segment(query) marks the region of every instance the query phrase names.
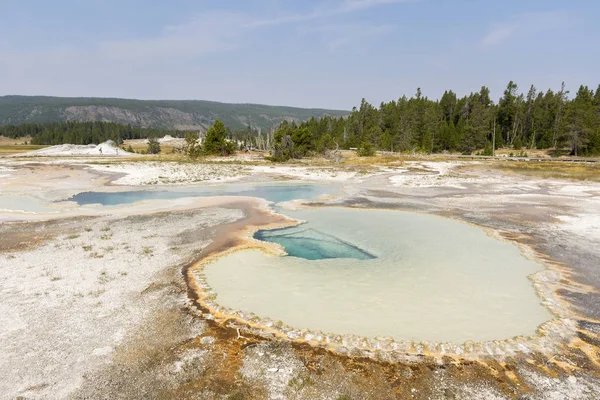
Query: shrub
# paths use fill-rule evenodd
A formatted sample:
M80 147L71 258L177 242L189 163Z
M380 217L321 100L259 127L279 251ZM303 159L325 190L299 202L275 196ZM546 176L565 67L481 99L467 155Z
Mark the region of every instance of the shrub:
M160 144L157 138L153 137L152 137L148 139L147 154L156 154L160 153L161 149L160 148Z
M480 155L487 156L491 156L493 155L493 151L491 146L489 143L485 148L482 154Z
M185 154L191 158L195 159L201 156L202 152L202 146L198 143L199 135L195 132L190 132L185 136L185 141L184 150Z
M375 151L371 143L367 141L363 141L357 150L357 155L360 157L368 157L373 156L375 155Z

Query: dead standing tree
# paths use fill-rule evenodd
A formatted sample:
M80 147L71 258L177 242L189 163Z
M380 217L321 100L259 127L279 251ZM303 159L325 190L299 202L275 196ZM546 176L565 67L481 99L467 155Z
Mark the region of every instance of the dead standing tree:
M334 142L336 146L335 150L328 150L325 157L330 160L332 160L335 164L339 164L341 160L342 156L341 152L339 148L339 145L337 141L334 141Z

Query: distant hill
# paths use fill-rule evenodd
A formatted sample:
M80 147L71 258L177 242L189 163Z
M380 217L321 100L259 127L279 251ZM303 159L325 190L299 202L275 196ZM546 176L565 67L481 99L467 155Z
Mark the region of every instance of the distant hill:
M265 129L278 125L284 120L300 122L315 117L349 115L348 111L260 105L256 104L234 104L197 100L143 100L108 98L76 98L33 96L0 96L0 125L17 125L23 123L36 123L74 121L80 122L93 121L115 122L145 128L176 129L196 129L204 130L213 123L215 119L220 119L231 129L242 129L248 126Z

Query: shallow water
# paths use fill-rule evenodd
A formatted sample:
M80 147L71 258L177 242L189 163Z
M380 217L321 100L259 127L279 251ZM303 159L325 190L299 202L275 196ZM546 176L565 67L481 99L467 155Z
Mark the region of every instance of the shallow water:
M62 201L72 201L80 205L99 204L105 206L118 206L144 200L165 200L192 197L232 196L245 196L262 198L275 203L279 203L299 199L310 200L325 195L339 194L339 187L334 185L295 183L282 183L280 184L229 184L180 188L173 188L166 190L151 190L112 192L83 192ZM48 202L25 195L0 195L0 210L37 213L57 211L52 202Z
M0 195L0 211L12 211L32 213L53 212L58 211L46 202L40 199L25 195Z
M367 336L390 336L399 339L463 342L469 340L500 340L523 334L533 334L538 326L552 317L542 304L526 276L544 267L523 257L517 246L490 237L482 229L460 222L434 216L394 211L327 208L284 212L294 218L310 221L297 229L310 229L337 238L332 243L342 242L377 257L369 259L349 258L329 258L316 261L294 256L274 257L255 250L240 251L222 258L204 268L207 281L217 294L217 302L222 305L278 320L298 328L307 328L326 332Z
M230 184L182 188L175 188L167 190L151 190L116 192L85 192L76 195L66 200L76 202L80 205L99 204L106 206L112 206L132 203L143 200L164 200L188 197L233 196L246 196L262 198L277 203L299 199L314 199L322 195L338 193L335 186L319 184L291 184L283 183L281 184L254 185L248 184Z
M308 227L303 224L297 227L272 230L261 230L255 233L254 238L264 241L276 243L284 246L288 255L303 258L309 260L318 260L334 258L352 258L362 260L372 259L376 257L352 244L344 241L336 237Z

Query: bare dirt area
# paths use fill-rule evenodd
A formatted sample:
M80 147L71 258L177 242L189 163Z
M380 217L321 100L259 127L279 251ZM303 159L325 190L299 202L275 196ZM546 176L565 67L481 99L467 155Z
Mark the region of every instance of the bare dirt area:
M525 341L508 340L491 343L417 343L393 352L379 340L346 341L343 348L316 343L301 326L284 333L263 329L259 322L216 313L203 301L204 291L193 270L208 258L252 244L248 235L259 227L288 225L290 220L272 211L265 200L228 197L144 201L124 206L106 207L56 203L50 212L0 211L0 377L0 398L155 399L524 399L597 399L600 388L600 189L595 166L528 164L506 167L506 162L390 158L377 165L362 164L362 160L341 165L310 163L287 165L228 162L192 163L47 157L27 159L0 159L0 196L27 197L50 203L84 191L121 191L241 182L260 183L284 180L342 185L341 195L295 206L341 206L413 211L444 216L475 224L504 240L512 241L548 266L544 274L530 279L541 300L556 316L556 322Z

